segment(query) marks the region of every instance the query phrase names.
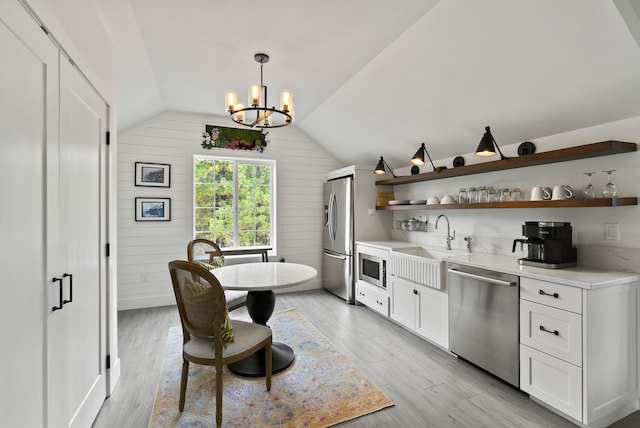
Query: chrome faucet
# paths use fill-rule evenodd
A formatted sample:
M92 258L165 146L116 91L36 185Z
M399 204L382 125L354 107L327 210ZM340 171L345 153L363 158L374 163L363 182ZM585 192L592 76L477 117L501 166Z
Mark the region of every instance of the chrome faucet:
M444 217L447 223L447 234L446 238L447 246L447 250L451 250L451 241L456 239L455 238L455 229L452 236L450 233L450 225L449 220L447 216L443 214L442 214L440 215L439 215L436 221L435 228L436 230L438 227L438 225L440 218Z

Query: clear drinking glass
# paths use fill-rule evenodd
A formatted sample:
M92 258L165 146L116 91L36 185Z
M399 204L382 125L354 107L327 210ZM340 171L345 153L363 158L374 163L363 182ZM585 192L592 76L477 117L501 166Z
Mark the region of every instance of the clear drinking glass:
M607 171L602 171L607 174L608 181L606 185L603 187L602 196L605 198L612 198L616 197L618 193L618 189L617 188L611 181L611 174L617 170L605 170Z
M593 199L597 198L597 193L595 188L592 183L592 175L596 174L596 172L587 172L582 174L586 175L588 178L588 183L584 190L584 195L585 199Z
M468 203L467 192L466 188L461 188L459 189L458 202L459 204L463 204Z
M522 193L520 188L512 188L510 191L510 200L513 201L521 201L522 199Z
M488 198L486 186L480 186L479 188L478 186L477 197L477 202L480 203L484 203L488 202Z
M506 202L510 201L509 190L508 188L504 188L500 190L500 202Z
M469 187L468 190L468 203L476 203L477 201L477 191L475 187Z
M496 189L490 186L487 189L487 196L488 202L492 203L499 202L499 197L497 193L496 194Z

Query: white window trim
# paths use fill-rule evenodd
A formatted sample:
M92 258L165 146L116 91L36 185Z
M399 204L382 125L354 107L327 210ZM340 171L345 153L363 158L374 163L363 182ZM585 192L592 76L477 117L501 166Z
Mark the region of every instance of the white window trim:
M264 164L271 166L271 230L271 250L267 253L271 256L277 254L277 225L278 221L277 216L277 162L273 159L261 159L245 157L234 157L210 155L202 155L198 154L193 156L191 164L191 172L192 192L191 196L192 210L192 215L191 236L195 237L196 212L195 199L196 190L195 175L195 163L196 159L203 159L239 162L243 163ZM234 168L233 174L234 190L234 207L236 207L234 211L234 240L236 243L239 238L238 221L237 217L238 195L237 168ZM265 248L263 247L233 247L228 250L256 248ZM246 257L244 256L230 256L233 257Z

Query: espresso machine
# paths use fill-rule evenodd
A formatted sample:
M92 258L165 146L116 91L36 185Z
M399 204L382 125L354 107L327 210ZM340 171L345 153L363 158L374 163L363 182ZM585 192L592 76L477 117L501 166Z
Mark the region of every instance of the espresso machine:
M519 243L526 248L525 257L518 259L519 264L524 265L554 269L577 266L577 251L572 242L572 229L569 222L547 222L527 221L522 227L522 233L527 239L514 239L512 252L515 252L517 244Z

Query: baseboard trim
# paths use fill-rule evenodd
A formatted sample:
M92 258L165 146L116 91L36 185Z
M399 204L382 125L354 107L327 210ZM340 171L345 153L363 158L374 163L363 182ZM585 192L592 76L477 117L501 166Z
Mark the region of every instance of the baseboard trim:
M118 300L118 311L124 310L137 309L173 305L176 303L174 294L166 294L168 295L150 296L131 298L124 298Z

